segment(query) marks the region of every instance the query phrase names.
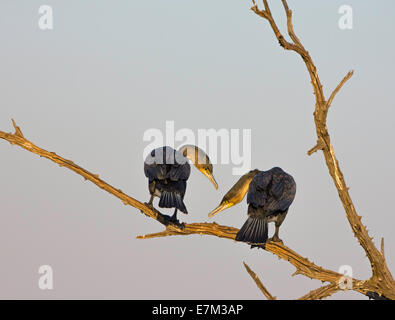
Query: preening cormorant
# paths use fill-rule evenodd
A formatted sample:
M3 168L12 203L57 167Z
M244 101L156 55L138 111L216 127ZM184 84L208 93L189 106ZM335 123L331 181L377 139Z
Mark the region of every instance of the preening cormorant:
M242 201L247 191L248 216L247 220L237 234L235 240L249 243L253 246L263 247L268 240L268 222L275 222L275 232L273 236L269 241L274 241L281 242L279 235L279 229L287 214L290 206L295 198L296 188L296 184L292 176L285 172L280 167L275 167L267 171L253 170L242 176L223 198L219 206L210 213L209 218L223 210L233 206Z
M177 209L186 214L188 212L183 200L185 194L187 183L190 173L190 167L188 159L194 164L196 168L206 176L213 184L217 190L218 187L213 175L213 167L206 153L196 146L190 145L184 145L178 151L168 146L161 147L153 150L146 158L144 164L144 171L145 175L148 179L149 191L151 195L148 205L152 206L154 197L159 197L159 207L164 208L176 208L170 220L177 221Z

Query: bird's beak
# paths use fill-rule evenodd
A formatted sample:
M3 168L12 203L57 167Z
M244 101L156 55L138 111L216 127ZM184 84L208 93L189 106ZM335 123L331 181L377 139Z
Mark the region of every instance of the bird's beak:
M212 218L213 217L220 212L228 208L233 206L233 204L228 202L224 203L222 203L216 208L208 214L208 217Z
M215 189L218 189L218 185L213 175L209 172L205 170L203 170L202 173L210 180L213 185L214 185Z
M216 189L218 189L218 185L213 175L209 175L208 177L210 181L211 181L215 188Z

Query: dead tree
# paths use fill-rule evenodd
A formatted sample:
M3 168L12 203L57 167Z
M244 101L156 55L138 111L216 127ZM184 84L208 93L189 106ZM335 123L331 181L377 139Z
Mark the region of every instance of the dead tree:
M354 235L365 252L371 266L372 274L368 280L348 279L352 284L351 290L357 291L373 299L395 299L395 282L385 260L384 251L384 239L381 240L381 246L380 251L375 245L366 228L361 221L361 217L357 213L349 194L348 189L333 148L326 123L328 111L335 97L342 87L353 76L353 71L348 72L326 100L322 85L312 58L294 31L292 19L292 12L289 8L286 0L281 0L286 14L288 34L291 41L286 40L279 30L273 17L267 0L263 0L264 9L259 9L254 0L251 10L262 18L268 21L279 43L284 49L296 52L303 60L310 76L316 101L314 115L317 138L317 144L308 152L308 156L318 151L322 151L330 175L338 192L339 197L344 207L347 219ZM174 224L163 214L128 195L99 178L99 174L94 174L79 166L72 161L63 158L55 153L44 150L25 138L20 129L12 119L15 132L11 133L0 131L1 138L28 151L50 160L73 171L119 199L126 205L133 206L149 217L165 226L165 230L160 232L136 237L142 239L170 236L195 234L208 235L234 240L238 229L230 226L222 226L215 223L197 223L185 224L184 229ZM341 290L347 290L348 286L344 285L344 276L334 271L326 269L313 263L281 243L269 242L266 246L265 250L292 264L297 269L293 275L299 274L310 278L329 283L312 291L300 298L305 300L320 299L327 297ZM257 276L245 263L246 269L264 295L271 300L275 299L264 286Z

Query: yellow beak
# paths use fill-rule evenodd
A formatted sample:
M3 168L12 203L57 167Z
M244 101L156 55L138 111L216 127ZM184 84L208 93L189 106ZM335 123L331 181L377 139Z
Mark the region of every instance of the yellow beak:
M224 203L222 203L216 208L208 214L208 217L212 218L213 217L220 212L228 208L233 206L233 204L228 202Z
M211 181L215 188L216 189L218 189L218 185L213 175L209 175L208 177L210 181Z
M213 175L209 172L205 170L201 170L202 173L210 180L213 185L214 185L215 189L218 189L218 185Z

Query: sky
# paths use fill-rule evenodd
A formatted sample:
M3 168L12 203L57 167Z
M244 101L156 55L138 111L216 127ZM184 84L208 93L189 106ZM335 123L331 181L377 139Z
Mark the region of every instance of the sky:
M368 279L371 273L368 260L354 237L321 153L307 156L307 152L316 142L313 114L315 100L307 71L300 57L281 48L267 22L253 13L249 1L200 0L144 1L2 0L0 4L0 89L0 131L12 132L11 118L15 119L26 137L37 145L71 160L142 202L149 200L148 184L143 169L143 152L149 143L143 139L147 130L165 131L167 121L172 121L176 131L185 128L196 134L200 129L251 130L251 168L266 170L278 165L293 176L298 186L296 197L280 230L284 244L323 267L337 271L343 265L351 266L354 278ZM140 240L135 236L162 231L163 226L68 170L4 141L0 141L0 299L264 299L243 266L243 260L256 272L271 293L281 299L295 299L320 286L321 282L300 276L290 277L295 268L270 253L251 249L244 244L214 237L199 235ZM328 129L355 206L378 246L385 237L386 258L389 268L395 271L395 220L390 202L394 191L394 104L392 100L395 46L392 40L394 1L384 0L374 4L368 0L290 1L295 30L315 62L327 96L350 69L356 72L335 99L328 115ZM192 167L185 200L189 215L178 215L185 222L206 222L209 214L239 177L233 174L234 164L215 163L214 174L220 188L216 191L208 180ZM246 219L247 205L245 201L215 216L214 222L240 228ZM40 30L38 8L44 4L53 8L53 30ZM353 29L339 29L339 7L349 5L353 10ZM53 290L41 290L39 284L41 265L50 265L53 271ZM280 3L270 1L279 29L286 35L286 19ZM330 299L367 299L356 292L339 292Z

